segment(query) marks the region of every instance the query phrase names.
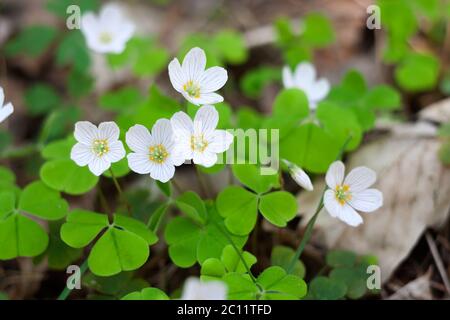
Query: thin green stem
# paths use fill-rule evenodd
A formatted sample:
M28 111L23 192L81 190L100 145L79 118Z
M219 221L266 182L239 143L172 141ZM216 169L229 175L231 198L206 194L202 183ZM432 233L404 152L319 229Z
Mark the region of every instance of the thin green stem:
M109 170L111 177L118 192L120 197L124 202L128 212L128 215L131 216L131 207L128 201L128 200L123 192L121 187L112 169L110 168Z
M67 285L67 283L65 287L58 297L57 300L66 300L72 291L72 289L69 289ZM88 268L88 260L86 259L83 263L80 268L80 277L82 277Z
M328 187L325 185L324 189L323 189L319 203L316 209L314 214L308 222L306 228L305 233L297 249L295 254L290 263L287 272L291 274L293 270L303 251L305 247L309 240L310 240L315 223L320 212L324 206L324 195ZM341 159L349 142L350 142L353 136L349 136L344 143L340 150L338 155L335 160Z

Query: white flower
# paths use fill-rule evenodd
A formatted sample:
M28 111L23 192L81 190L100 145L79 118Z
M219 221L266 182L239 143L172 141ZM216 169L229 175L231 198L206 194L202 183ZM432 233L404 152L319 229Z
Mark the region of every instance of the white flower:
M225 284L221 281L211 281L203 282L196 278L188 278L185 283L182 295L180 299L183 300L226 300L227 294L227 288Z
M111 53L118 54L124 51L127 41L133 36L135 29L134 24L125 18L120 8L114 4L108 4L102 8L98 16L91 12L89 12L83 15L81 21L81 30L87 42L88 47L92 50L99 53Z
M337 161L331 164L326 174L326 183L330 189L325 192L324 197L324 204L326 209L332 217L335 217L343 221L352 226L356 226L364 222L356 210L364 212L371 212L376 210L382 206L383 202L383 195L378 189L367 189L376 182L376 173L372 170L366 167L358 167L353 169L344 180L345 166L341 161Z
M171 119L172 126L177 142L177 146L185 160L193 160L194 163L207 167L213 166L217 161L217 154L226 151L230 146L233 141L233 135L224 130L216 130L219 118L218 113L214 106L209 105L205 105L198 110L193 121L185 112L178 112L173 115Z
M306 172L296 165L295 164L283 159L283 160L288 167L289 169L290 174L293 180L300 186L309 191L313 191L313 186L311 181L309 177Z
M119 161L125 157L125 150L121 141L119 140L120 130L114 122L103 122L98 127L87 121L80 121L75 124L75 130L74 135L78 143L71 149L71 158L78 166L88 166L90 170L94 175L99 176L104 172L110 168L111 164Z
M150 174L150 177L161 182L168 182L174 175L175 171L175 167L180 165L185 161L177 149L173 134L172 128L169 120L165 119L159 119L153 127L151 134L146 127L140 125L136 125L130 128L126 134L126 141L131 150L135 152L127 155L130 169L139 174Z
M2 87L0 87L0 124L14 112L14 108L12 104L10 103L3 105L4 101L4 92Z
M315 68L310 62L304 62L297 65L295 72L292 72L288 66L283 67L283 83L285 88L298 88L302 90L306 95L309 101L310 109L314 110L317 106L317 104L327 96L330 90L330 85L327 79L321 78L323 79L316 80L316 72Z
M228 78L227 71L223 68L215 66L205 70L206 64L206 57L205 52L201 49L196 47L190 50L186 55L181 66L178 59L174 58L170 63L168 67L170 80L174 88L184 96L187 100L196 105L213 104L218 103L223 101L223 97L215 92L224 86Z

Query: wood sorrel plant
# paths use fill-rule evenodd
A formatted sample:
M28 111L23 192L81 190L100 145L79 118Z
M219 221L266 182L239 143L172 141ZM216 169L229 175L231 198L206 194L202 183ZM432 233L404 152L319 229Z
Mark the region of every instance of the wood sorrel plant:
M154 84L146 95L130 85L101 95L98 105L116 115L114 119L97 125L80 119L79 109L57 108L62 99L50 86L42 84L26 94L31 114L47 116L36 144L24 149L8 149L0 155L7 158L39 153L43 160L38 179L23 188L17 187L15 174L7 167L0 167L0 259L5 260L23 257L47 258L50 268L61 269L80 261L85 286L96 284L95 290L112 298L135 299L167 299L174 296L145 282L128 286L135 272L155 257L151 246L161 242L172 263L181 269L200 265L200 279L187 279L181 298L186 299L247 299L358 298L366 292L364 266L375 263L373 257L359 257L350 252L332 250L327 257L327 264L332 270L328 277L318 276L307 285L301 255L311 236L315 222L323 207L337 222L357 226L363 220L356 211L371 212L382 206L382 192L369 188L376 180L373 170L362 167L354 169L344 179L344 165L340 160L346 151L357 149L364 133L372 128L377 108L391 108L398 104L398 94L387 85L368 89L361 75L355 71L350 71L339 85L332 87L326 79L317 78L314 65L304 62L296 66L284 67L283 81L285 88L276 96L271 114L265 116L243 108L235 112L218 92L230 77L224 68L216 66L244 62L248 53L239 34L227 30L199 43L207 52L194 43L181 60L175 58L168 63L168 53L155 40L133 37L134 27L116 6L102 8L99 18L90 12L83 16L81 30L63 34L56 55L61 66L71 66L68 84L71 101L78 103L91 92L92 80L88 74L89 58L87 48L105 54L112 69L128 65L136 77L153 77L167 66L171 85L187 103L184 111L180 102L166 95ZM300 186L310 191L314 185L307 173L326 174L327 186L296 250L281 246L273 247L270 266L259 260L246 243L257 230L260 213L266 222L283 229L299 213L296 197L283 186L287 171ZM283 166L272 175L261 175L261 163L225 165L217 160L233 146L234 137L225 129L276 129L280 131L279 148ZM193 165L204 191L199 194L177 181L177 170ZM232 179L218 194L201 178L227 169ZM86 208L71 207L61 195L80 196L89 193L95 197L97 204ZM11 103L3 106L4 94L0 89L0 123L14 111ZM122 178L135 176L139 174L146 184L146 188L132 187ZM19 52L24 45L19 35L9 46L8 52ZM313 31L315 22L323 26L325 20L315 15L308 20L307 28ZM105 279L118 279L115 289L109 291L102 284ZM113 185L119 197L110 196L104 186ZM292 57L292 47L281 46L285 56ZM67 299L71 289L63 288L59 299ZM48 35L49 46L56 30L42 31ZM41 96L52 97L45 105L39 102ZM47 230L37 220L51 221ZM68 126L74 130L68 136L64 130ZM255 264L262 272L253 274ZM192 159L193 164L182 164ZM187 38L186 43L197 42Z

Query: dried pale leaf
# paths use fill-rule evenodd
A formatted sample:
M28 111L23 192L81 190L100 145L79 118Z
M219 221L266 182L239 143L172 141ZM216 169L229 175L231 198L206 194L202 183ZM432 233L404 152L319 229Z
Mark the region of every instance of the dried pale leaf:
M446 98L448 99L442 100L433 104L422 110L419 114L419 118L423 120L434 121L432 122L441 123L446 123L450 122L450 98Z
M427 271L427 273L406 284L406 285L402 287L393 294L387 298L390 300L432 300L432 295L430 287L430 277L431 273Z
M363 165L374 169L377 173L378 180L375 186L383 192L384 198L384 206L374 213L362 213L364 224L356 228L350 227L340 221L329 216L325 211L321 212L317 224L319 230L317 240L329 248L349 249L362 254L372 253L378 256L382 274L382 280L387 280L397 266L405 259L426 228L430 226L438 226L443 223L448 215L450 206L450 170L443 167L437 155L440 144L436 138L430 136L428 130L424 130L424 124L416 124L399 127L386 137L363 146L351 156L346 166L348 173L351 168ZM314 193L302 193L299 198L299 206L307 217L301 223L306 223L319 199L320 192L324 185L316 182Z

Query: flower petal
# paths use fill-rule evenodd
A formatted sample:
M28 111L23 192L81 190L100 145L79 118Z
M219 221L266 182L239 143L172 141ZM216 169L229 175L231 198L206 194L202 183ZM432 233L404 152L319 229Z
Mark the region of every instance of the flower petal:
M128 163L129 166L132 171L137 173L140 174L148 174L152 171L153 167L153 163L150 161L149 156L148 154L140 153L131 153L127 155Z
M284 66L282 70L282 77L284 88L289 89L287 88L291 88L295 86L293 73L292 72L288 66Z
M358 192L352 194L352 198L347 202L355 209L364 212L372 212L378 209L383 205L383 194L379 190L375 189L368 189Z
M344 164L340 161L334 161L330 166L326 174L326 182L329 188L334 189L337 187L335 186L342 184L344 177L345 172L345 168Z
M362 218L350 205L346 204L342 205L342 209L338 218L349 225L355 227L363 223L363 219Z
M314 65L308 62L304 62L299 64L298 64L296 68L294 77L295 85L301 87L309 87L309 85L313 83L316 77L316 71Z
M193 132L193 123L192 119L184 112L180 111L178 112L177 112L172 116L170 120L172 127L174 135L178 137L183 136L190 136Z
M154 164L152 168L152 170L150 174L151 178L160 181L164 183L169 181L169 180L173 178L175 172L175 168L173 164L166 161L167 162L165 162L161 164Z
M92 142L97 138L98 129L95 125L87 121L80 121L75 124L75 129L74 133L75 139L79 142L89 146L91 146Z
M212 105L218 103L225 101L224 100L222 96L216 93L201 93L199 98L195 98L191 97L186 93L182 92L183 96L190 102L195 105L199 106L200 105Z
M291 170L291 176L296 183L300 186L309 191L313 191L313 186L309 176L308 176L306 172L299 167L298 166L294 166Z
M102 25L106 25L107 26L113 24L122 20L123 19L123 15L122 10L118 5L113 3L109 3L109 4L104 5L101 10L99 16L99 20Z
M120 134L120 130L116 123L112 122L104 122L99 125L98 130L98 138L101 139L105 139L107 140L111 143L118 140Z
M342 205L336 200L334 190L327 190L324 195L324 205L327 211L331 216L339 219L343 221L352 226L356 226L363 222L361 217L350 205L346 204Z
M217 67L212 67L203 72L202 76L200 77L199 82L201 93L208 93L216 91L223 87L227 81L228 77L227 72L224 68L215 66Z
M95 155L94 154L89 146L81 143L76 143L72 148L70 157L77 165L82 167L87 165L94 160Z
M0 123L4 121L7 118L14 112L14 108L12 104L10 103L9 103L4 106L2 108L0 103Z
M320 79L312 85L308 95L309 98L317 103L318 102L324 99L328 94L330 90L330 85L327 79Z
M183 87L186 82L188 81L186 78L178 59L174 58L169 64L168 67L169 77L172 84L172 85L176 91L181 92L183 91Z
M105 157L96 157L96 155L88 165L90 170L94 175L99 176L111 167L111 163L107 161Z
M198 81L202 75L205 69L206 65L206 57L205 53L201 48L195 47L190 50L186 55L183 61L182 65L182 69L185 76L186 80Z
M196 164L201 165L205 167L210 167L217 163L218 158L216 153L206 150L203 152L194 152L193 155L193 162Z
M234 139L234 136L230 133L225 130L215 130L212 134L207 137L207 139L209 143L207 149L208 150L216 153L220 153L224 152L229 149Z
M4 94L4 91L2 87L0 87L0 109L3 105L5 96Z
M350 188L350 192L354 193L362 191L368 188L375 183L376 179L376 174L373 170L363 166L352 169L349 173L345 179L343 184L347 184Z
M149 147L153 144L153 140L151 135L148 129L141 125L135 125L129 129L126 134L126 142L132 151L141 153L148 154L149 151Z
M197 134L203 133L204 134L212 133L216 129L219 119L219 115L215 107L211 105L203 105L197 112L194 119L194 133Z
M115 141L109 145L109 152L105 154L106 160L112 163L118 162L119 161L125 157L126 153L122 142L120 141Z
M170 121L167 119L160 119L158 120L157 120L152 129L152 133L153 141L156 144L161 144L168 148L168 146L173 144L174 143L172 126L171 125Z

